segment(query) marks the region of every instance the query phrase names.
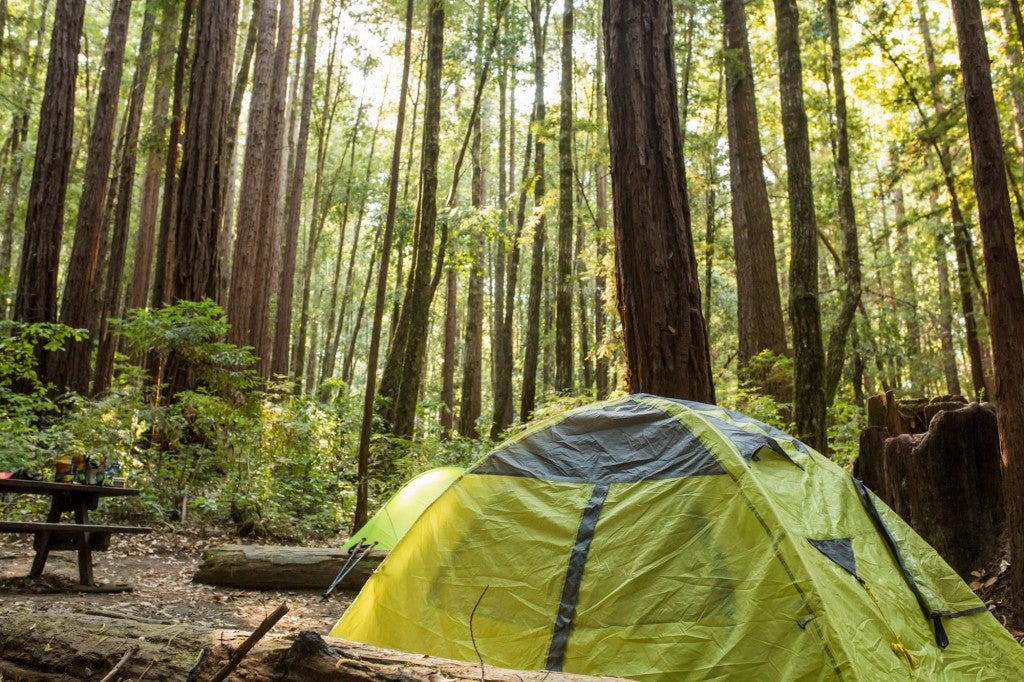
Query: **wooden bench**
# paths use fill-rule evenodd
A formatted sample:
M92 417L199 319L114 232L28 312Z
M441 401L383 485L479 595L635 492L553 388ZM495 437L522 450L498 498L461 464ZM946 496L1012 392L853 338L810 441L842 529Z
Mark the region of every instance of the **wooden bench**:
M7 480L0 480L0 493L31 494L49 495L52 501L46 522L24 521L0 521L0 533L33 534L35 555L29 577L37 577L41 575L50 551L71 550L78 552L79 589L103 589L107 591L128 591L128 586L97 588L93 575L92 552L106 550L109 546L109 538L114 533L141 534L152 532L150 527L94 524L88 522L88 512L97 508L100 498L107 497L136 495L139 491L130 489L38 481ZM74 521L61 523L61 516L66 512L73 513Z

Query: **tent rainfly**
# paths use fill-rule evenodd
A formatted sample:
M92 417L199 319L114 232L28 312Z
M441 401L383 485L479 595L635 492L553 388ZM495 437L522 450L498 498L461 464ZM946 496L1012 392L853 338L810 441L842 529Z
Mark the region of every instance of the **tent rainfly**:
M460 467L447 466L434 468L417 475L405 483L374 515L360 530L353 534L343 548L351 549L360 543L377 543L376 547L381 550L392 550L426 508L466 471Z
M542 669L647 680L1024 680L1024 652L935 551L866 488L826 458L790 436L746 416L714 406L639 394L566 412L515 437L481 459L429 506L369 581L330 634L373 645L515 669Z

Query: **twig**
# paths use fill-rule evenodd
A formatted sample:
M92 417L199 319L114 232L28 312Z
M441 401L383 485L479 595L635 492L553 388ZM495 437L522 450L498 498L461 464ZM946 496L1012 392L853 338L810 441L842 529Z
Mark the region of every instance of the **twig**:
M133 643L128 648L118 663L114 667L100 682L111 682L116 679L118 675L121 671L140 648L139 644Z
M473 623L476 611L489 588L488 584L482 592L472 610L469 619L469 627L472 645L480 663L480 681L485 682L485 668L483 659L476 642L473 627Z
M282 604L265 618L259 626L239 647L230 657L228 661L209 682L223 682L231 672L235 669L245 656L255 645L289 610L287 604Z

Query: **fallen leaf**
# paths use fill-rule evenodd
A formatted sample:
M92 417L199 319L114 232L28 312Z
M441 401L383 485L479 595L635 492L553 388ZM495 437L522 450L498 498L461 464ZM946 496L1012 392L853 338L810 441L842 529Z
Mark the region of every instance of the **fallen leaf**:
M999 576L994 576L985 581L983 585L983 587L987 588L994 584L997 580Z
M971 571L971 575L975 577L980 578L984 577L985 573L985 571L981 570L973 570L975 571Z
M973 591L977 591L978 590L982 587L982 583L979 581L974 581L969 584L969 588Z

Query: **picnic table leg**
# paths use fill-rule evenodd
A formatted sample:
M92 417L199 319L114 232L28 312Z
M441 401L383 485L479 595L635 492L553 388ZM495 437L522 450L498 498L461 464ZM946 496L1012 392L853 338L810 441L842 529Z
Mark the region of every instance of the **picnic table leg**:
M91 542L91 533L85 533L77 538L78 547L77 549L79 569L79 581L81 585L91 587L95 585L93 574ZM74 510L76 524L84 524L88 523L88 513L87 502L83 500L77 503Z
M53 543L53 534L49 531L42 531L35 534L34 546L36 551L29 577L40 577L47 560L50 549ZM49 511L47 517L47 522L52 523L56 523L60 521L60 517L62 512L61 505L58 499L54 497Z

